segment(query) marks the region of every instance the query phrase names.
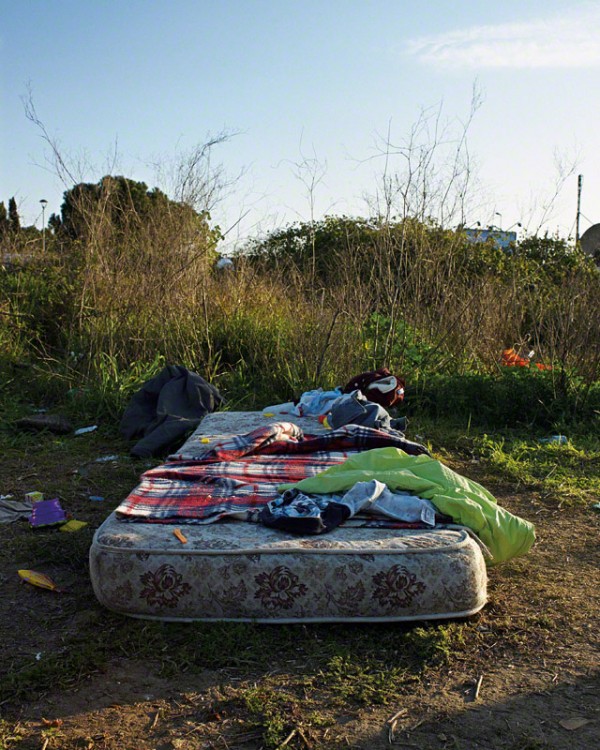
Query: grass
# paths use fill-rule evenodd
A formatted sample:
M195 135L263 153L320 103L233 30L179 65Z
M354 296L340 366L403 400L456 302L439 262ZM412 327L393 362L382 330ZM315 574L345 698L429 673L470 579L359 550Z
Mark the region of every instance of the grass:
M252 724L261 731L266 746L270 748L278 748L302 714L301 703L298 697L283 691L270 689L265 687L248 688L242 695L242 701L251 718Z
M282 626L273 629L249 624L223 623L175 624L130 620L99 610L92 610L86 621L87 629L66 639L61 650L39 661L33 660L10 672L0 686L0 701L13 697L24 698L42 694L53 686L65 687L73 685L80 678L103 667L109 659L121 655L146 662L162 677L169 678L183 673L199 674L208 669L234 668L264 673L274 669L288 669L316 682L324 681L337 699L366 704L370 702L385 704L396 695L399 686L418 679L429 666L437 665L448 656L461 626L435 626L411 629L398 626L318 626L303 628L306 637L298 639L298 627ZM80 597L79 605L93 606L93 600L86 595ZM64 611L65 619L74 614L68 606Z
M15 747L19 744L24 732L23 728L19 722L15 723L6 721L0 718L0 750L9 750L10 748Z
M484 461L499 476L532 489L537 489L545 495L558 499L560 504L570 504L589 501L600 492L600 440L594 436L582 436L569 439L566 444L533 442L519 437L511 439L494 439L484 435L476 444L480 460Z
M561 505L582 504L589 503L600 491L600 439L595 431L569 433L566 444L543 442L550 436L544 433L533 434L526 430L505 429L492 433L481 428L477 429L445 422L436 422L423 418L415 418L410 424L413 435L419 433L440 460L455 464L468 462L476 469L481 468L489 478L512 486L514 490L523 489L535 491Z

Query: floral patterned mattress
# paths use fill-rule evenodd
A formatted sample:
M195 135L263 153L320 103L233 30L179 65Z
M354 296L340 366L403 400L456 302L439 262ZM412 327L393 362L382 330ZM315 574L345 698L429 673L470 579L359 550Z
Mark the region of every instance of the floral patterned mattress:
M236 521L181 526L184 543L172 524L121 521L113 512L96 532L90 552L91 581L98 600L109 609L129 616L159 620L204 621L224 620L269 623L295 623L347 621L403 621L460 617L473 614L485 606L487 579L484 557L477 541L463 528L404 529L339 527L324 535L299 537L258 524ZM178 457L215 436L238 434L269 421L259 413L223 413L210 414L178 453Z

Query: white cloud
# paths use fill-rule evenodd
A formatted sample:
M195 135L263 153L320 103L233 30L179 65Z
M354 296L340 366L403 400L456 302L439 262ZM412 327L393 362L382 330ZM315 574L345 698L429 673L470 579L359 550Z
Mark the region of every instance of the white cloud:
M600 7L587 5L569 9L569 15L555 15L531 21L477 26L427 37L416 38L407 42L407 52L422 62L454 67L485 68L585 68L600 66Z

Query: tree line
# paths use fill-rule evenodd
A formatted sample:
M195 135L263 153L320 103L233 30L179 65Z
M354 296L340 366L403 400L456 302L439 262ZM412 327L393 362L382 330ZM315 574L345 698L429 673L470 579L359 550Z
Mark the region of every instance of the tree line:
M3 201L0 201L0 239L11 233L16 233L20 231L21 227L20 217L15 197L13 195L8 202L8 211Z

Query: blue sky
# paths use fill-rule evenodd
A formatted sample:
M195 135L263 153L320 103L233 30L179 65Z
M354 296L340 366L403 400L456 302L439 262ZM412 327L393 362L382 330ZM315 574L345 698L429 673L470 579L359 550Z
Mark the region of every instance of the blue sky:
M450 141L457 137L468 114L474 85L482 100L467 133L474 192L465 221L509 227L519 221L532 232L543 219L549 232L574 233L578 174L583 174L581 231L600 220L599 76L600 70L600 3L559 0L486 2L377 0L259 1L167 0L3 2L1 28L0 201L16 196L23 222L41 224L40 197L48 200L47 214L59 210L65 186L52 171L50 150L38 130L25 116L23 101L30 91L38 115L79 178L94 182L109 171L167 189L168 166L211 136L227 131L232 137L215 149L212 159L235 183L212 213L224 230L235 225L228 236L230 242L296 220L329 213L368 215L385 167L381 151L387 134L394 145L405 144L422 111L439 118ZM551 212L545 217L543 207L552 199L560 174L567 175ZM388 164L389 174L401 174L402 160L396 156ZM317 178L312 192L307 186L312 176Z

